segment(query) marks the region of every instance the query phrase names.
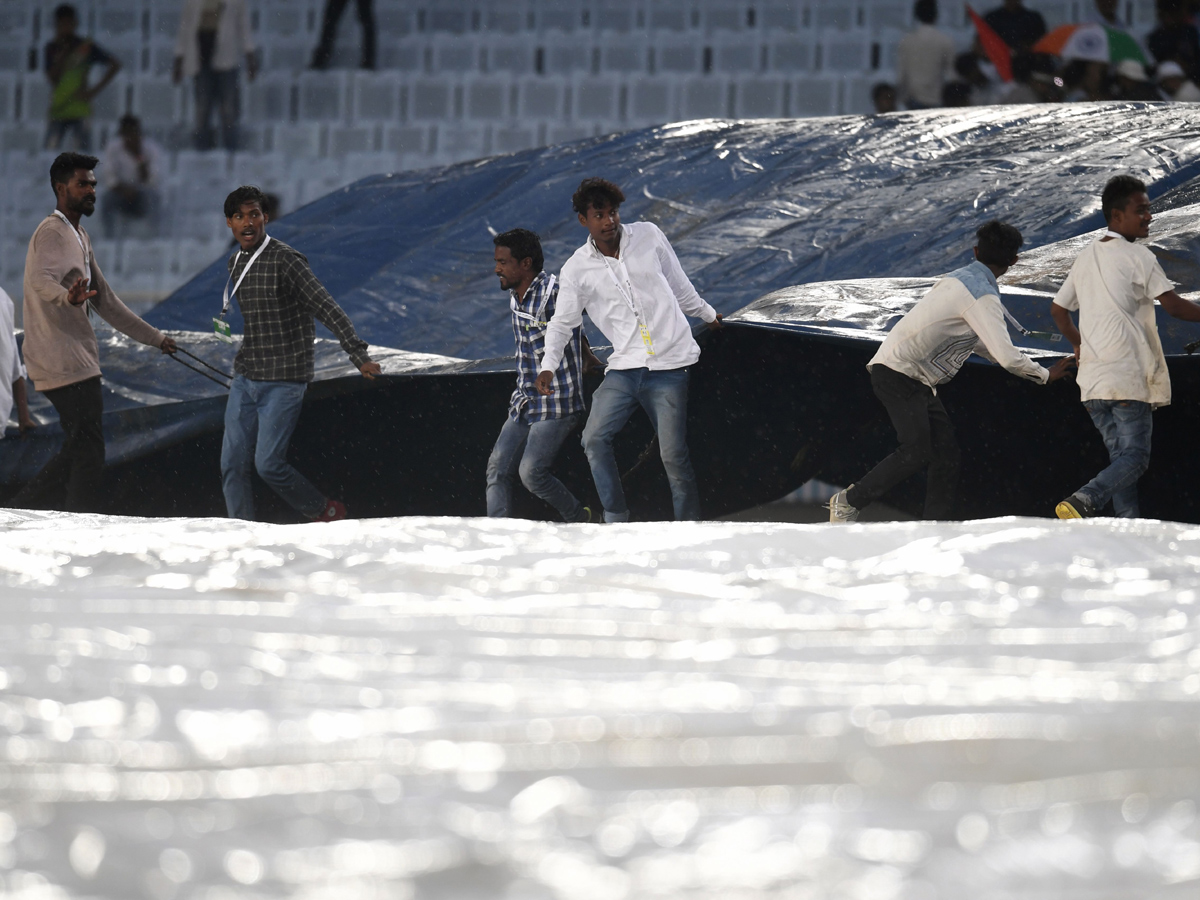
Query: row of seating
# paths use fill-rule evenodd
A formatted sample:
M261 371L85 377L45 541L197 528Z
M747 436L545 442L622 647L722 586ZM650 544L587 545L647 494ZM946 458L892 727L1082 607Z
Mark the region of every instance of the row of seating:
M633 72L745 71L759 69L762 53L775 41L786 45L800 38L814 60L819 46L853 37L858 45L893 44L912 24L910 1L900 0L837 0L788 3L687 0L673 3L621 2L609 3L550 0L544 5L530 3L522 14L521 3L407 3L382 1L376 10L380 68L434 73L489 72L568 74L579 70ZM135 71L165 74L171 71L179 13L178 2L115 0L80 3L83 29ZM264 69L297 72L308 65L320 29L322 0L270 0L253 6L252 25ZM29 0L5 0L0 5L0 70L37 69L39 48L51 34L50 5ZM1092 0L1030 0L1029 7L1041 9L1051 27L1085 18ZM356 66L360 26L350 14L341 26L333 63ZM1124 0L1124 18L1135 33L1144 34L1155 22L1154 0ZM972 25L963 6L945 3L940 26L968 43ZM583 33L559 26L576 18L591 24Z

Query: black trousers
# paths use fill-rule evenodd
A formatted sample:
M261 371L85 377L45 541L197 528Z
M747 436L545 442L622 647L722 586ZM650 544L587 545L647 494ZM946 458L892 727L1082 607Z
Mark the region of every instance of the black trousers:
M900 447L878 464L847 492L847 501L856 508L861 509L907 478L928 467L924 518L929 519L947 519L953 516L960 470L960 454L951 422L940 400L929 387L918 381L877 363L870 371L873 391L886 409L898 436Z
M105 448L102 426L103 407L100 376L43 392L58 412L64 436L63 447L10 502L15 508L57 509L74 512L96 511L105 460Z
M321 35L313 59L313 67L319 69L327 67L332 56L338 23L349 0L327 0L324 9ZM376 29L373 8L373 0L355 0L357 13L362 30L361 68L374 70L376 51Z

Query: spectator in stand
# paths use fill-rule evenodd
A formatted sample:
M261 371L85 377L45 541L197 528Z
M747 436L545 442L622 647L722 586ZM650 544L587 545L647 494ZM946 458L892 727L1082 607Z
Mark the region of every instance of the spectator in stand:
M1178 64L1192 81L1200 81L1200 34L1190 20L1188 6L1181 0L1158 0L1157 7L1159 26L1147 36L1147 45L1157 63L1172 61Z
M350 0L326 0L323 17L322 31L317 48L315 49L311 67L320 70L327 69L331 60L339 21ZM376 31L372 0L356 0L356 9L362 32L362 44L360 62L360 67L365 70L373 70L375 66L376 44Z
M1163 99L1146 73L1144 66L1135 60L1131 59L1124 59L1116 66L1115 70L1117 89L1117 99L1137 101L1157 101Z
M113 182L113 187L106 193L101 211L106 238L123 236L124 226L131 221L144 221L153 229L157 224L159 205L159 183L163 150L154 140L143 136L139 118L128 114L120 120L118 135L111 140L105 151L105 171Z
M1166 61L1159 66L1156 74L1158 83L1164 99L1180 102L1200 102L1200 87L1190 80L1180 65L1173 61Z
M954 41L935 26L938 16L938 0L917 0L914 6L914 16L918 25L900 40L897 52L897 70L898 92L907 109L926 109L939 106L942 102L942 88L952 75L955 55Z
M876 114L892 113L898 110L896 90L890 83L880 82L875 85L872 90L872 99Z
M91 102L113 79L121 67L120 62L90 39L81 38L77 33L78 16L74 6L63 4L54 9L55 38L46 45L44 52L45 73L52 87L45 144L45 149L56 150L65 148L67 135L73 135L76 149L82 151L90 149L89 121L91 113ZM105 73L93 88L88 85L90 70L95 64L107 66Z
M1125 30L1119 19L1119 0L1094 0L1092 10L1086 15L1089 21L1114 29Z
M1013 51L1028 51L1048 32L1041 13L1025 8L1022 0L1004 0L1003 6L988 12L984 18L987 23Z
M257 68L246 0L184 0L176 44L173 77L177 84L185 77L193 79L196 114L194 140L196 149L207 150L217 145L210 123L215 109L220 122L222 147L231 151L238 147L238 122L240 110L238 80L241 62L244 56L248 79L253 81Z
M1062 102L1063 80L1056 75L1056 69L1053 59L1047 55L1022 53L1013 57L1012 68L1015 85L1003 102L1013 104Z
M975 106L988 105L1001 102L1000 97L1003 86L993 66L982 52L977 38L972 50L959 54L955 60L955 70L961 80L970 86L970 104Z

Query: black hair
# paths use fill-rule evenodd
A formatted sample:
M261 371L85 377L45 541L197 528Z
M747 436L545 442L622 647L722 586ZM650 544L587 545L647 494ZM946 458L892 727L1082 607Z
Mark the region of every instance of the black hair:
M1020 231L1012 225L996 220L986 223L977 230L977 258L981 263L1005 267L1011 264L1023 242L1023 237Z
M65 152L57 155L50 168L50 177L52 188L57 184L68 184L75 171L82 169L90 171L94 169L98 163L98 158L92 156L73 152Z
M265 212L270 204L268 197L259 187L252 185L244 185L237 188L227 196L224 202L224 214L227 219L232 218L242 205L248 203L257 203L260 209Z
M493 241L495 246L508 248L513 256L518 262L527 258L531 258L534 275L543 271L544 258L539 236L530 230L522 228L515 228L494 236Z
M580 215L586 216L590 208L602 209L610 207L617 208L624 202L625 196L620 188L612 182L598 177L583 179L572 198L572 208Z
M877 101L880 95L886 92L890 92L894 95L896 91L895 87L891 84L886 82L879 82L873 86L871 93L872 100Z
M916 0L914 7L914 17L920 22L927 24L932 24L937 20L938 14L938 9L937 0Z
M1129 175L1118 175L1108 181L1102 193L1101 202L1101 209L1106 222L1110 221L1113 210L1124 209L1132 196L1146 192L1146 186L1141 180Z
M53 16L55 21L60 21L66 19L72 19L78 22L78 16L76 8L70 4L63 3L54 8Z

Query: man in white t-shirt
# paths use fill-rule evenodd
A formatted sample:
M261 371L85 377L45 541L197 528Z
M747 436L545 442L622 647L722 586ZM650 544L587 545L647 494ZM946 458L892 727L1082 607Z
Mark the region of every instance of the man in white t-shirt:
M1109 181L1102 194L1102 210L1108 224L1105 233L1081 252L1052 304L1052 315L1061 333L1073 344L1079 364L1078 381L1083 402L1109 451L1110 465L1055 508L1058 518L1069 519L1097 515L1111 499L1117 517L1138 517L1137 481L1149 466L1153 409L1171 403L1170 381L1155 318L1156 299L1171 317L1200 323L1200 307L1178 296L1151 250L1134 242L1148 236L1152 217L1144 183L1130 176L1116 176ZM1069 313L1079 311L1078 329Z
M993 360L1011 373L1037 384L1046 384L1064 377L1075 361L1067 356L1048 370L1030 359L1014 346L1009 335L997 280L1017 259L1017 251L1024 241L1018 229L1004 222L992 221L978 229L975 261L939 279L930 291L894 326L868 365L873 391L888 412L901 446L852 486L836 494L829 502L830 522L850 522L858 519L859 511L905 479L928 468L924 518L945 520L953 516L959 475L960 454L949 417L937 394L937 387L951 380L973 352Z
M0 439L5 438L5 431L15 402L18 415L19 430L22 435L36 426L29 413L25 381L26 373L19 354L14 328L15 308L10 296L0 287Z
M913 13L917 23L916 27L901 39L897 48L897 86L901 99L909 110L927 109L943 106L943 85L954 77L955 47L953 39L935 26L938 16L938 0L916 0Z

